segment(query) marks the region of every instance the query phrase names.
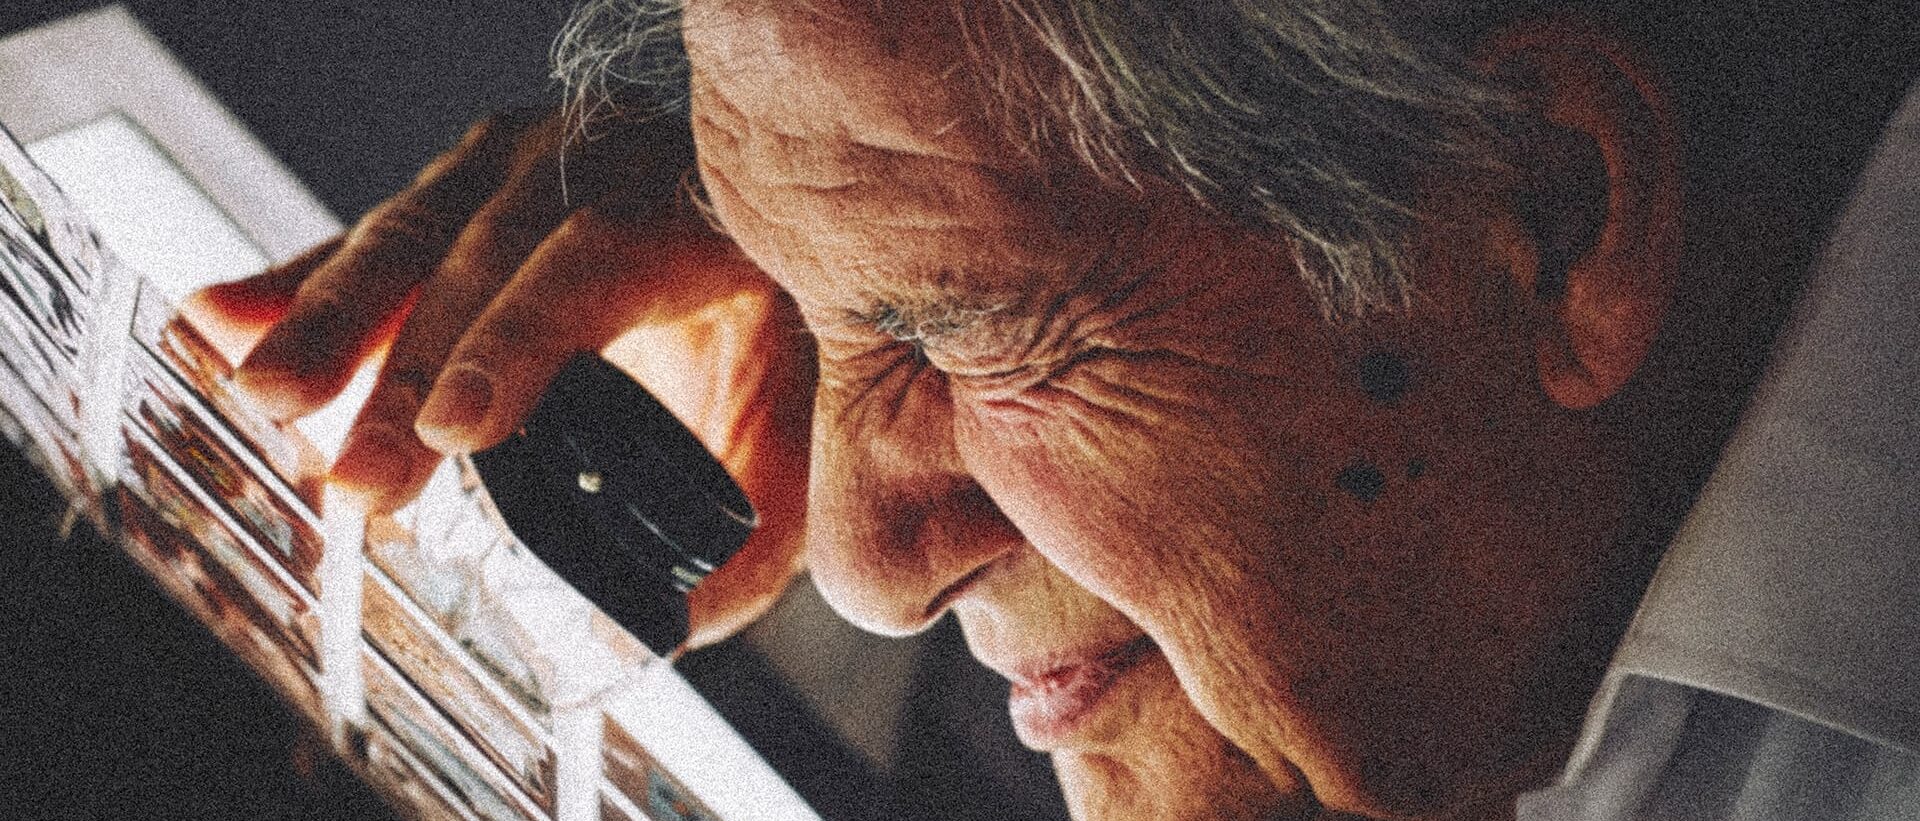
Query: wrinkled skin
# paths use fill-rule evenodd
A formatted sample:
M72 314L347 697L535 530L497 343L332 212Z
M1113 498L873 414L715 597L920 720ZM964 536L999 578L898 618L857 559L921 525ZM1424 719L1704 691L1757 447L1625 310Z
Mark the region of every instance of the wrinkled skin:
M977 118L961 84L942 80L960 52L925 18L864 19L868 6L774 10L713 1L690 4L686 17L697 169L732 247L678 214L609 222L592 206L548 221L575 230L489 267L459 309L414 310L399 330L395 357L427 361L433 392L398 390L362 418L407 441L392 448L461 452L505 435L566 351L600 347L637 324L624 354L733 466L781 533L804 534L806 568L840 614L871 631L908 634L952 611L978 659L1023 687L1067 666L1104 678L1094 697L1062 716L1055 702L1012 706L1024 742L1051 754L1077 818L1499 818L1562 759L1610 636L1581 626L1621 560L1614 539L1631 496L1616 436L1542 389L1542 335L1556 315L1532 301L1537 255L1502 192L1422 180L1430 207L1419 238L1418 301L1405 316L1330 324L1307 295L1286 242L1224 221L1161 183L1115 192L1050 168L1044 179ZM287 368L281 350L322 344L342 362L378 346L380 320L402 310L393 296L355 321L351 340L314 331L296 294L242 374L292 416L333 390ZM710 639L756 614L792 571L797 539L765 539L704 613ZM336 476L394 504L407 497L418 464L374 461L336 468ZM488 375L492 401L473 414L454 377L464 369ZM1404 389L1384 392L1365 378L1383 360L1405 365ZM601 317L524 351L528 328L567 328L566 317ZM817 351L817 383L792 330L802 320ZM598 246L595 280L565 261ZM241 285L206 298L232 316ZM351 264L352 243L329 253L335 270Z

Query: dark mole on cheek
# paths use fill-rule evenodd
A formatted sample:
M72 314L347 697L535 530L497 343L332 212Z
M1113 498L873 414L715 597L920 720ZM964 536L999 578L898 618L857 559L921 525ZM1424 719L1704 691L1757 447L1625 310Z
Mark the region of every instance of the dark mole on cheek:
M1418 479L1427 471L1427 465L1424 460L1416 458L1411 460L1407 463L1405 471L1408 479Z
M1368 354L1358 363L1358 373L1361 387L1371 400L1381 403L1390 403L1399 400L1409 389L1411 378L1408 366L1398 357L1385 352L1376 351Z
M1379 498L1384 491L1386 480L1384 475L1378 467L1363 461L1352 464L1342 470L1335 480L1337 486L1360 501L1371 502Z

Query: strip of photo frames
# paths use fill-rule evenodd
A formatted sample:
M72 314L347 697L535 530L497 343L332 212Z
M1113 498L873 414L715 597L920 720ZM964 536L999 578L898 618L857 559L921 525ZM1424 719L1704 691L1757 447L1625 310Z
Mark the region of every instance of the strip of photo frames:
M34 165L10 133L0 133L0 367L0 397L6 398L7 432L70 498L81 504L98 498L99 489L85 463L82 450L81 391L91 347L87 344L108 263L97 235L72 215L73 209L57 186Z
M414 504L392 515L369 517L349 541L335 538L326 511L325 458L297 429L268 418L232 386L232 364L161 296L104 247L100 237L9 133L0 128L0 430L166 591L251 666L299 714L340 741L342 756L408 816L428 819L721 821L713 806L622 728L637 718L607 713L612 693L657 660L521 547L490 512L471 470L448 462ZM353 662L328 666L329 630L352 630ZM114 454L89 453L87 431L102 420L114 427ZM329 575L329 551L352 551L351 573ZM357 696L346 714L328 695L345 685ZM328 621L329 603L345 601L352 619ZM95 391L88 379L116 381L113 392ZM125 290L109 287L116 276L134 279ZM91 407L111 395L113 408Z

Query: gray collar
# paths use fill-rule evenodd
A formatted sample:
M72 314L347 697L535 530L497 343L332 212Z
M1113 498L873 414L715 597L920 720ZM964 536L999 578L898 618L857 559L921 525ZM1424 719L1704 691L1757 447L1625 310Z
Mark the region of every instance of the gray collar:
M1914 88L1898 111L1864 173L1774 352L1774 358L1710 480L1668 550L1590 708L1586 727L1565 772L1572 779L1589 764L1625 677L1648 676L1739 697L1883 744L1920 752L1920 87Z

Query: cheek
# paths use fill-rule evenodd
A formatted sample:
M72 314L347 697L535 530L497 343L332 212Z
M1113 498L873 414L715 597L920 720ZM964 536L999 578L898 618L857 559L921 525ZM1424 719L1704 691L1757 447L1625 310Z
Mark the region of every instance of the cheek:
M1326 401L1332 386L1297 374L1283 377L1224 374L1217 368L1171 359L1149 363L1119 360L1082 366L1052 382L1000 400L958 394L954 437L968 468L1035 545L1080 582L1117 605L1145 610L1195 594L1218 597L1279 565L1298 571L1317 554L1310 541L1328 508L1331 478L1350 457L1340 404Z
M1359 381L1338 382L1343 370L1327 367L1325 378L1225 378L1199 368L1174 367L1120 381L1077 377L1004 403L959 401L955 441L968 470L1035 547L1072 579L1126 615L1159 642L1201 714L1277 778L1293 759L1320 771L1349 773L1387 729L1419 726L1399 705L1452 702L1459 672L1479 667L1436 657L1454 647L1467 656L1501 655L1462 637L1459 611L1497 606L1501 597L1471 594L1497 573L1470 560L1474 545L1452 529L1447 508L1478 495L1430 476L1407 480L1405 465L1421 453L1451 471L1455 461L1429 449L1437 433L1376 409ZM1473 612L1492 625L1515 616Z
M1140 519L1142 507L1167 507L1169 478L1156 453L1161 443L1145 435L1147 424L1048 386L1026 390L1017 402L962 402L955 420L955 442L968 470L1033 544L1078 582L1102 598L1118 605L1137 603L1167 581L1164 570L1178 546L1155 537ZM1209 518L1209 513L1188 509L1195 521Z
M1276 746L1275 729L1299 723L1283 714L1304 656L1327 661L1328 651L1299 652L1302 646L1337 646L1320 618L1339 580L1328 570L1316 520L1325 514L1326 497L1304 490L1313 460L1310 444L1271 424L1252 424L1249 405L1280 407L1287 418L1299 418L1280 391L1209 391L1210 406L1192 391L1208 383L1198 376L1163 369L1153 381L1135 380L1127 390L1073 390L1070 396L1032 391L1020 403L958 403L954 438L969 471L1034 547L1077 584L1114 607L1151 636L1169 660L1192 706L1276 781L1292 769ZM1228 708L1236 692L1254 709Z
M1250 654L1249 635L1317 635L1322 629L1305 621L1329 596L1323 526L1329 498L1311 475L1332 458L1319 452L1325 442L1298 432L1319 410L1301 406L1274 381L1240 379L1226 385L1202 368L1167 366L1146 377L1086 368L1052 385L1025 391L1017 401L956 403L955 442L968 470L1033 546L1081 586L1116 608L1154 637L1182 669L1231 667ZM1273 607L1250 613L1246 601L1303 602L1306 608Z

